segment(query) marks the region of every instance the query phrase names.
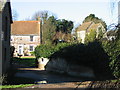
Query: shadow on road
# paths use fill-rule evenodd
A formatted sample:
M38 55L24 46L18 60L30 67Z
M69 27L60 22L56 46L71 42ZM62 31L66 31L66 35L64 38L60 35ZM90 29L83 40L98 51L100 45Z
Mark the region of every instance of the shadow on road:
M53 83L57 83L72 82L77 82L90 80L92 80L87 78L81 77L73 77L66 74L60 74L52 72L49 72L45 70L37 70L36 68L36 71L34 67L32 71L31 67L29 70L24 70L24 68L20 70L18 70L18 71L15 75L14 77L20 78L24 78L31 79L35 82L31 82L33 83L42 84L40 83L45 83L49 84ZM27 83L29 83L28 81Z

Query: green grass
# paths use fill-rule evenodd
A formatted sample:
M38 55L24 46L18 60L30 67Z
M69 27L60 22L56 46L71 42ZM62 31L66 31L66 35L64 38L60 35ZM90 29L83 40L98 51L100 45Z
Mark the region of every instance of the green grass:
M26 57L18 58L14 57L13 60L14 62L18 63L27 67L30 67L35 66L35 58L34 57L32 58L28 57L30 58Z
M0 86L0 88L21 88L34 85L36 84L21 84L19 85L6 85Z
M116 82L120 82L120 80L118 79L114 79L116 80L112 80L110 81L115 83Z

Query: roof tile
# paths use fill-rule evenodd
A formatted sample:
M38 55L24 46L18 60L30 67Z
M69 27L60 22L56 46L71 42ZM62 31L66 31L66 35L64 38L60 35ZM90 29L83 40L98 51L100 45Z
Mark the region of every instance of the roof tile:
M12 25L11 26L11 34L14 35L40 35L40 21L14 21Z

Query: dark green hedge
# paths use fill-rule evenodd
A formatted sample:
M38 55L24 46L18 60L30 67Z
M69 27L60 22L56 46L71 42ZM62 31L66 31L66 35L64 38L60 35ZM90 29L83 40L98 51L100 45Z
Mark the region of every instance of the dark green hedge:
M117 78L120 78L120 39L115 39L117 40L111 41L107 42L109 41L104 41L103 43L103 47L107 54L108 54L109 58L109 65L112 71L113 71L113 75Z

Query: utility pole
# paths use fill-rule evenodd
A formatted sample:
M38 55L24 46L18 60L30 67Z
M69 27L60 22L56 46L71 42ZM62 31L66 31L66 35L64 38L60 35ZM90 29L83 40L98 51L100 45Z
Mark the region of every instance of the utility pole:
M42 19L41 21L40 17L36 17L38 18L35 20L40 21L40 44L44 43L42 41Z
M120 25L120 0L118 3L118 25Z
M43 43L42 40L43 40L42 33L43 33L42 30L42 20L40 20L40 43L42 44Z

